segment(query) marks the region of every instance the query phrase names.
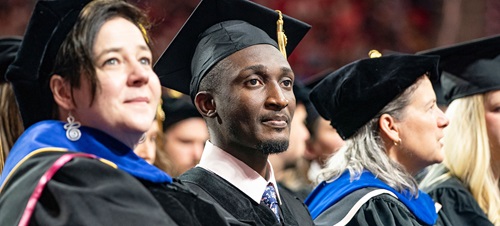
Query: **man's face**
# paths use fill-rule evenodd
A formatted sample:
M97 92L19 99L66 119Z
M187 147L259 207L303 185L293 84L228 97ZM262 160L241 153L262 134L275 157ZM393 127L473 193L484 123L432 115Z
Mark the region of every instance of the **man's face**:
M291 120L295 109L295 97L292 90L294 75L285 57L273 46L264 44L251 46L237 52L224 59L230 62L230 66L226 71L219 89L214 96L218 118L219 130L227 146L238 146L244 148L256 149L265 154L282 152L287 149L289 140Z
M172 165L172 172L167 172L173 176L178 176L190 169L198 164L206 142L209 136L205 121L200 117L194 117L182 120L170 126L164 133L164 150L167 154L167 156Z

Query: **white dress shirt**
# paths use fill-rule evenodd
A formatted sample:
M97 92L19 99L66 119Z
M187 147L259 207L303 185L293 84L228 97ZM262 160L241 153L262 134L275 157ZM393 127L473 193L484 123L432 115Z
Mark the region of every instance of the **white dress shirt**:
M243 162L226 152L212 144L211 142L207 141L199 163L197 166L212 172L226 180L257 203L259 203L268 184L270 183L274 186L279 203L281 204L280 196L278 190L277 185L271 163L270 163L268 159L266 167L269 169L269 180L267 180Z

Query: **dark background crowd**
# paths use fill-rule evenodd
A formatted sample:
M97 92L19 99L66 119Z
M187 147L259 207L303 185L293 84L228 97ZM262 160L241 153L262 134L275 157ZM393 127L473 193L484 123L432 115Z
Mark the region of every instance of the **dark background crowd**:
M327 69L331 68L335 69L357 59L366 57L369 50L374 49L410 53L439 46L441 46L500 33L500 2L495 0L478 0L474 1L452 0L302 0L256 0L256 2L273 9L280 9L285 13L312 25L312 29L289 58L290 63L299 79L303 79ZM151 34L154 41L153 53L156 59L168 45L198 3L198 0L130 0L135 4L146 10L153 22L151 29ZM11 35L23 35L25 27L36 0L0 0L0 36Z

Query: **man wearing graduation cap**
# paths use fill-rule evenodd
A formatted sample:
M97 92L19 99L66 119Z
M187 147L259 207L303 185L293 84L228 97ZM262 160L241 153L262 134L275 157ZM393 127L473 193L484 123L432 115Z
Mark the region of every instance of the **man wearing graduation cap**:
M278 188L267 155L285 151L288 145L291 121L295 107L295 98L292 90L294 75L286 58L286 52L290 53L309 29L308 25L249 1L239 0L204 0L199 5L157 63L155 69L163 85L190 95L198 110L207 122L210 138L206 145L199 165L182 175L180 179L203 197L213 201L225 210L227 216L233 216L240 221L256 225L313 225L312 220L304 204L289 193ZM287 32L288 38L284 37L283 31Z
M429 193L433 199L442 205L442 214L438 215L442 225L500 225L500 192L499 187L500 168L497 164L500 160L500 117L498 109L500 102L500 36L497 35L439 48L423 51L419 54L430 55L439 55L441 59L439 65L442 72L441 77L441 84L445 99L449 104L446 113L450 120L450 125L444 132L443 147L444 159L443 163L432 167L420 184L421 188Z

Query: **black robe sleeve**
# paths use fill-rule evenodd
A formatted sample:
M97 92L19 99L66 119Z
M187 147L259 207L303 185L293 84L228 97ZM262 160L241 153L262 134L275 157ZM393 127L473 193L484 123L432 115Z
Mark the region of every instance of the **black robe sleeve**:
M30 221L30 225L49 225L53 226L64 225L178 225L164 211L155 199L140 182L125 172L113 168L95 159L81 158L75 158L60 169L47 184L40 198L37 203ZM40 177L45 171L40 168L47 165L51 166L51 161L44 161L42 157L30 159L20 167L6 185L0 196L0 222L4 225L17 225L25 209L27 201Z
M420 223L404 204L395 198L388 194L381 194L370 199L360 207L354 216L346 225L353 226L408 226L425 225ZM313 222L318 226L331 226L341 221L347 214L358 200L361 197L369 191L373 190L375 188L364 188L356 191L345 197L335 204L320 214Z
M393 197L386 194L374 197L364 204L351 221L346 225L351 226L357 225L384 226L401 226L424 225L419 223L413 215L402 203Z
M442 225L451 226L464 226L477 225L486 226L493 225L482 210L470 192L461 184L459 180L455 178L451 178L442 183L429 192L429 194L434 200L442 205L438 220Z

